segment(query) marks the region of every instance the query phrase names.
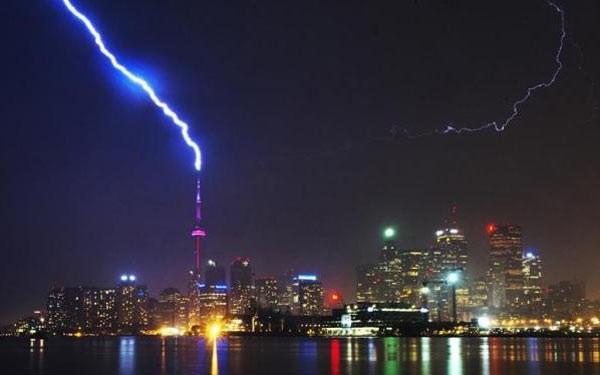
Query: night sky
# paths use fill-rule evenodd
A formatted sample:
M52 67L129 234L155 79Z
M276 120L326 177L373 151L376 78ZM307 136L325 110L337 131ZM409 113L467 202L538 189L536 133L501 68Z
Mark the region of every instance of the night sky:
M319 274L328 289L340 289L348 300L354 299L355 265L377 260L382 226L396 225L400 247L424 247L433 244L434 234L453 202L459 206L459 223L467 235L473 274L483 274L489 257L484 228L488 222L508 222L523 225L526 248L536 249L545 261L545 284L574 277L588 279L588 297L600 298L600 119L597 84L600 80L600 2L593 0L564 3L568 34L562 56L564 68L551 88L537 91L506 131L429 137L416 140L389 136L393 125L421 132L448 123L476 126L510 116L512 102L523 96L527 87L548 79L557 67L554 59L560 36L560 16L544 1L397 1L388 3L301 1L245 1L73 0L101 29L107 44L129 68L143 75L192 128L206 159L202 170L205 226L208 234L202 255L227 264L237 255L250 256L256 276L276 276L288 268ZM193 155L180 138L179 133L142 92L118 74L97 51L87 32L57 0L28 1L12 0L3 3L2 40L2 134L0 138L1 203L0 218L0 323L7 323L45 305L46 292L54 286L113 286L122 272L134 272L154 295L171 285L185 290L185 271L193 265L193 243L189 234L193 221L194 180Z

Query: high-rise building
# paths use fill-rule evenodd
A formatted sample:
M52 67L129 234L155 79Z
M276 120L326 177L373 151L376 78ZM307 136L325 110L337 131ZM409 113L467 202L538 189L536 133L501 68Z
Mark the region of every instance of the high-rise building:
M364 264L356 267L357 286L356 293L356 302L383 302L379 300L381 284L381 279L379 275L379 268L377 264Z
M58 334L81 332L83 328L84 319L83 288L79 287L64 287L54 289L49 292L47 301L48 321L48 328L50 332Z
M227 310L228 302L226 273L224 267L213 260L209 259L206 263L205 270L205 282L199 285L199 326L203 327L211 321L221 319L227 315Z
M290 269L279 277L277 284L278 292L278 307L282 312L295 313L298 307L298 303L297 284L296 275L294 270Z
M300 310L299 315L309 316L322 315L324 311L324 292L322 283L318 281L316 275L311 275L301 274L297 276L298 284L298 294Z
M149 298L146 286L136 284L136 277L132 275L122 275L120 283L117 288L116 303L117 301L117 320L120 333L137 333L147 328L149 324L148 299Z
M573 281L561 281L548 287L547 306L547 314L553 319L558 320L563 319L572 320L577 317L581 317L581 311L586 297L585 282L580 280L575 280Z
M277 308L278 304L277 281L275 278L260 278L255 280L255 296L257 304L259 309L273 309Z
M183 296L177 288L166 288L159 295L156 309L157 323L157 327L172 327L185 330L188 325L188 301L187 297Z
M452 272L459 269L464 276L467 270L467 262L468 258L467 253L467 243L464 236L458 228L454 227L450 228L447 228L436 231L436 246L440 252L440 262L439 267L442 273Z
M380 254L380 261L378 269L379 278L381 279L381 286L378 290L378 295L377 300L383 302L401 302L402 290L402 266L400 256L400 252L395 242L395 230L392 228L386 228L383 233L384 237L384 242Z
M536 254L532 251L528 251L524 254L523 261L523 270L524 282L523 299L521 307L522 314L526 317L531 318L541 318L543 311L543 300L542 277L542 261L539 255Z
M229 313L233 315L241 315L249 313L251 307L252 287L252 273L249 259L246 257L238 257L231 263L230 270L229 306Z
M113 288L83 288L83 307L84 315L83 328L85 332L92 333L109 334L115 332L117 327L117 290Z
M523 257L522 234L521 227L514 225L498 225L490 224L487 228L490 244L490 264L488 272L489 295L488 302L489 308L502 309L510 314L514 309L521 304L523 297L524 280L523 275Z
M431 249L402 249L399 253L402 271L402 278L401 301L410 305L421 306L421 290L423 286L423 282L430 277L431 261L430 262Z

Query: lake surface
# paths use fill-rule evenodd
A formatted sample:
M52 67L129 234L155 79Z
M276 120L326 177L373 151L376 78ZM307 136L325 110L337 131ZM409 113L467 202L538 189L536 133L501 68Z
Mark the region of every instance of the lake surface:
M600 339L594 338L349 338L334 338L234 337L212 340L201 338L116 337L112 338L56 338L39 340L0 338L0 375L21 374L117 374L122 375L145 374L327 374L531 374L600 374Z

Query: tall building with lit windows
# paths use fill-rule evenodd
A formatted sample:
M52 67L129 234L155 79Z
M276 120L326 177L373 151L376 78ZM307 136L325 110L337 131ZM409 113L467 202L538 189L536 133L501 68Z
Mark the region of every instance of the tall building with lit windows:
M199 326L202 327L209 323L209 321L222 319L227 316L228 308L228 289L226 277L225 268L212 259L206 262L204 271L205 277L204 282L199 285Z
M259 309L276 309L279 303L278 298L278 290L277 279L270 277L266 277L264 278L259 278L255 280L255 298L257 305Z
M60 334L80 332L83 328L84 322L83 288L79 287L63 287L54 289L49 292L47 301L48 321L48 328L51 333Z
M543 313L543 300L542 277L542 261L539 255L530 250L525 252L523 259L523 273L524 279L523 300L521 309L524 316L530 318L541 318Z
M116 299L117 305L117 318L118 328L120 333L131 334L139 333L148 327L150 320L150 316L148 310L148 302L149 296L146 286L136 284L136 277L133 275L123 275L117 289Z
M324 312L324 292L322 283L318 281L316 275L301 274L297 276L298 284L299 315L310 316L322 315Z
M383 302L379 300L381 280L379 274L379 268L377 264L364 264L356 267L356 276L357 280L356 293L356 301L359 302Z
M296 311L298 302L296 273L293 269L289 269L289 270L282 274L279 278L277 282L278 294L278 308L283 312L295 313L295 309Z
M117 290L114 288L83 288L83 309L84 313L83 330L88 333L109 334L115 332L117 327Z
M508 224L502 225L489 224L487 228L490 246L490 262L488 272L488 290L489 294L488 301L488 307L496 309L501 309L509 314L522 303L524 286L522 231L520 226Z
M249 258L245 257L238 257L231 263L230 270L229 304L229 313L232 315L241 315L250 313L252 293L252 272Z
M380 286L377 291L377 300L383 302L400 302L402 294L402 265L400 257L400 251L397 246L395 241L396 233L394 229L390 227L385 229L383 233L384 241L380 253L380 261L378 267L378 276L381 281Z
M178 289L172 287L163 290L158 297L156 312L157 325L159 328L166 327L174 327L182 330L186 330L188 326L188 300L186 296L182 295Z

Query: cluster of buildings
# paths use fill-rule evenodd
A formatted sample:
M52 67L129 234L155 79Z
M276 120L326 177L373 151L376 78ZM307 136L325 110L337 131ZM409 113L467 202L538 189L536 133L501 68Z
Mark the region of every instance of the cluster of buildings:
M230 266L230 279L226 278L225 268L212 260L207 261L203 270L204 277L198 280L196 272L190 271L189 293L182 293L176 288L166 288L155 298L150 297L146 286L138 284L135 275L123 275L117 286L104 288L96 287L64 287L52 289L48 295L46 313L40 316L47 331L54 334L132 334L169 329L179 332L202 331L212 322L276 313L282 316L319 316L325 314L323 284L313 275L287 272L277 279L269 277L253 280L249 258L235 258ZM30 328L23 332L29 334Z
M396 244L394 228L388 228L383 232L384 238L378 261L356 267L357 281L356 302L389 303L402 303L408 306L426 308L430 313L430 321L469 321L484 316L506 321L530 321L590 319L599 313L598 305L586 299L584 282L564 281L543 289L542 282L542 259L534 251L524 250L521 226L509 224L489 224L486 229L489 243L489 265L486 275L474 276L469 268L468 243L463 233L456 223L454 219L435 232L435 245L427 248L400 249Z
M336 293L326 304L323 285L316 275L298 273L290 270L277 277L254 278L251 261L246 257L237 257L229 265L229 278L224 266L211 259L201 260L201 241L207 235L202 225L200 186L199 179L196 186L196 219L192 232L195 248L195 263L187 276L187 290L183 292L173 287L165 289L155 298L151 298L146 286L139 284L135 275L121 275L118 285L109 287L64 287L52 289L48 294L46 310L19 321L13 326L15 334L34 334L41 331L53 334L133 334L159 332L165 334L202 333L214 324L227 325L231 331L273 333L310 332L314 329L328 329L330 334L354 332L359 334L392 329L403 329L405 333L412 327L448 322L468 322L481 317L512 321L572 321L576 319L596 320L600 306L587 300L584 283L563 281L546 289L542 289L542 260L538 254L524 250L521 227L509 224L487 226L489 245L489 266L486 275L474 277L469 267L468 243L455 218L455 208L451 219L435 232L435 244L430 247L402 249L397 246L394 228L385 229L378 259L357 267L356 303L346 305Z

